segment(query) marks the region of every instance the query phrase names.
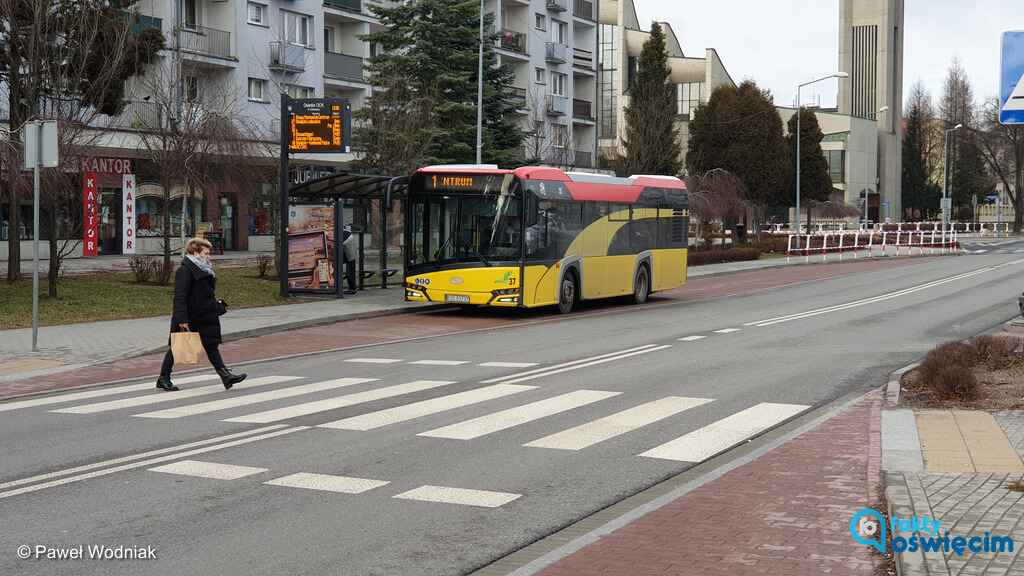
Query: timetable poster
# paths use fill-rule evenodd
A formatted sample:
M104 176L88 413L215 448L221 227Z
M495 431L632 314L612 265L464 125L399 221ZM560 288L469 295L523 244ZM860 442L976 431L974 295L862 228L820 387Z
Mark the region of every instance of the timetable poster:
M289 239L288 274L289 287L294 289L311 290L333 290L335 286L334 251L335 232L334 227L334 207L330 205L302 205L290 207L288 234Z

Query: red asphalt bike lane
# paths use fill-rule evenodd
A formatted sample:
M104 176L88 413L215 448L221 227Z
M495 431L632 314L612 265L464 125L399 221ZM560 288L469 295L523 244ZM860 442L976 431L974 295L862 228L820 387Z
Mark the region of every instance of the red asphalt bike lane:
M691 279L682 287L653 295L647 304L636 307L617 301L585 303L584 309L564 317L551 310L451 310L394 315L343 321L331 324L291 330L225 342L220 349L227 364L278 359L292 355L427 338L466 332L566 320L589 315L616 313L738 295L856 273L897 267L922 261L918 258L864 261L772 268ZM146 377L156 377L163 355L159 352L95 365L79 369L0 384L0 400L22 395ZM208 369L205 359L196 369Z

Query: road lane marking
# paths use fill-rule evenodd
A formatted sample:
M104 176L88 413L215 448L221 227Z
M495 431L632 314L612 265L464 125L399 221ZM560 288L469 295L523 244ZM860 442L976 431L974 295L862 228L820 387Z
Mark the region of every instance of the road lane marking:
M510 380L504 382L508 384L513 384L526 381L588 367L598 365L623 359L630 357L671 348L672 345L667 344L643 349L628 353L589 362L566 367L558 369L554 369Z
M639 456L685 462L701 462L761 432L810 408L805 405L770 403L761 403L739 412L644 452Z
M505 381L528 375L580 364L595 360L618 355L638 350L653 348L656 344L650 344L639 347L628 349L575 360L559 364L539 368L518 373L494 378L482 381L483 384L487 384Z
M431 502L464 505L479 507L496 508L520 498L520 494L458 488L440 486L427 485L396 495L392 498Z
M390 364L402 362L402 359L384 358L353 358L344 360L345 362L352 363L359 363L382 364Z
M446 366L454 366L463 365L469 363L468 361L442 360L420 360L411 362L409 364L418 365Z
M376 381L379 380L374 378L342 378L282 389L228 398L202 403L177 407L156 411L133 415L134 417L170 419L196 415L248 405L282 399Z
M221 384L217 384L193 389L189 389L176 392L169 392L163 391L153 394L92 404L88 404L53 410L50 411L54 413L79 414L90 414L158 403L169 402L218 393L227 393ZM246 389L256 386L269 385L301 379L300 377L286 376L268 376L246 380L244 384L235 390Z
M748 323L744 326L752 326L763 327L772 325L840 311L888 300L971 277L1024 261L1020 260L995 266L991 266L965 273L893 292L846 303L768 319Z
M702 335L692 335L694 336L689 336L677 339L679 340L677 341L689 342L701 340L706 338L706 336Z
M580 390L486 415L473 419L420 433L418 436L465 440L472 439L517 426L570 410L619 395L622 392L615 392L588 390Z
M234 480L265 472L269 469L217 463L194 460L184 460L148 469L148 471L221 480Z
M388 481L331 475L301 472L267 481L264 484L277 486L351 494L358 494L387 485Z
M281 436L310 428L305 426L290 427L254 436L250 436L227 442L163 456L94 471L78 475L15 489L0 493L0 499L50 488L133 469L142 468L163 462L254 442Z
M140 459L202 446L284 428L284 425L274 425L241 432L234 433L210 439L145 452L75 467L63 470L20 479L0 484L0 491L13 487L51 479L59 477Z
M479 366L486 367L513 368L527 368L537 366L539 363L527 362L487 362L479 364Z
M633 431L690 409L712 402L712 398L666 397L631 408L524 444L524 446L565 450L579 450Z
M144 391L150 391L155 389L154 383L128 385L111 388L104 388L44 397L0 404L0 412L24 408L35 407L82 400L124 393ZM175 378L177 384L186 384L219 379L217 374L205 374L180 378Z
M224 420L224 422L247 423L268 423L331 410L363 403L431 389L457 383L452 381L419 380L411 382L363 392L285 407L241 416Z
M520 386L504 384L490 386L417 402L322 424L317 427L323 428L365 431L454 409L535 389L533 386Z
M714 331L715 333L722 334L727 334L741 331L741 329L737 328L725 328L727 329L723 329Z

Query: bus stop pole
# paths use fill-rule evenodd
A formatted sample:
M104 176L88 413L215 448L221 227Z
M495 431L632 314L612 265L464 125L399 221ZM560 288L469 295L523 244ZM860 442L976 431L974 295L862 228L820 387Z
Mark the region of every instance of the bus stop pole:
M342 269L344 247L342 242L343 232L343 219L342 215L343 205L341 199L334 199L334 260L334 277L336 293L337 298L344 299L344 291L342 281L344 273L348 271Z
M279 187L279 226L278 237L279 247L278 270L280 281L280 294L281 298L287 298L289 293L288 276L288 236L287 232L289 220L289 166L288 157L290 142L290 130L289 95L283 91L280 96L281 101L280 118L281 131L280 146Z
M385 193L385 197L380 202L381 242L380 251L380 264L381 288L386 290L388 278L386 272L388 267L387 262L388 257L387 248L388 239L387 234L388 223L387 216L390 205L391 191L393 179L388 181Z

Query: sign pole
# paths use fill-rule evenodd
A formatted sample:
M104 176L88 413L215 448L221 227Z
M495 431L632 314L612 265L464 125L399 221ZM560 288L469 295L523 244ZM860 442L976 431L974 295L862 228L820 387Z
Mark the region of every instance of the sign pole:
M35 141L36 147L33 165L33 185L34 189L33 208L33 289L32 312L32 352L38 351L38 325L39 303L39 267L40 205L40 164L42 160L43 149L42 122L34 122L26 127L36 133ZM53 231L51 231L51 243L53 240ZM49 266L54 266L52 261Z
M279 180L279 205L280 217L278 238L279 246L279 256L278 269L280 280L280 294L282 298L287 298L289 290L288 281L288 238L287 234L289 219L289 176L288 172L289 166L288 156L291 138L290 129L289 97L287 93L281 93L281 99L280 122L281 126Z

